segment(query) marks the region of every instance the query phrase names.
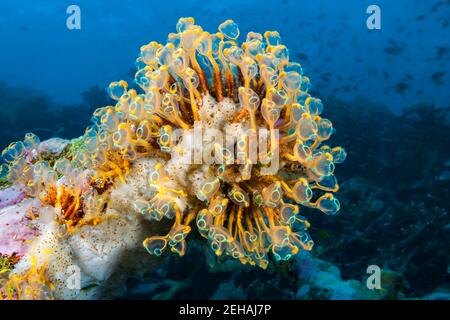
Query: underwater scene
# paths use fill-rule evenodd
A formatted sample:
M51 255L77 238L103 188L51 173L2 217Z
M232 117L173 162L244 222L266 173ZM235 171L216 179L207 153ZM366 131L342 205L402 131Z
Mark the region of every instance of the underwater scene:
M0 300L447 300L450 295L450 0L353 0L333 1L273 0L173 1L2 0L0 4L0 227Z

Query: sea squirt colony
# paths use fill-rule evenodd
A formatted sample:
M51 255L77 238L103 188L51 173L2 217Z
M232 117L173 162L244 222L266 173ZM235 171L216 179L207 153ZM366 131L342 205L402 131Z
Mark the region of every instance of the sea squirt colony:
M92 118L93 125L76 142L77 148L58 159L43 159L36 151L40 141L34 134L26 134L24 141L12 143L2 154L3 161L0 176L17 185L30 197L38 197L42 203L56 208L59 213L58 221L74 234L81 225L101 223L101 214L107 204L102 194L110 188L123 182L133 164L144 158L157 159L153 169L146 179L152 191L134 200L134 209L150 221L159 221L164 218L175 220L167 235L152 235L142 243L150 254L160 255L167 250L183 255L186 249L186 238L194 226L218 256L225 254L246 263L267 269L270 252L276 260L287 260L301 250L311 250L313 242L307 231L309 223L300 213L300 207L316 208L327 214L336 214L341 206L333 194L339 189L334 173L335 165L345 161L345 149L324 144L334 132L331 122L321 116L323 106L321 100L309 95L310 79L303 75L301 64L289 61L289 52L276 31L268 31L263 34L249 32L243 44L237 41L240 33L236 23L230 20L223 22L216 33L209 33L194 23L194 18L181 18L176 25L177 32L169 34L166 45L153 42L143 46L136 61L137 71L134 79L139 88L131 89L125 81L112 82L107 90L117 104L96 109ZM198 125L204 130L210 128L225 132L234 132L234 146L203 140L202 147L221 155L222 163L190 163L186 158L192 143L192 129ZM265 156L268 161L279 155L280 166L268 174L264 163L251 161L249 154L249 135L262 129L270 131L270 147ZM181 130L181 136L173 137L176 130Z

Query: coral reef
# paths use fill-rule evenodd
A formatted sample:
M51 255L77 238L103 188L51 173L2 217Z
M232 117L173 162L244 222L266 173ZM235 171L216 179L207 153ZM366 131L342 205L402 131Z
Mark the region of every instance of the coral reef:
M229 256L245 264L267 268L271 253L275 261L286 261L302 250L310 251L314 243L307 231L309 223L300 213L299 206L318 209L328 215L335 215L341 206L333 194L339 187L333 174L335 165L344 161L347 152L341 147L331 147L325 144L334 131L331 121L320 116L323 108L322 102L308 93L310 83L299 64L289 61L289 51L282 43L278 32L268 31L263 35L251 31L242 45L238 44L239 29L233 21L227 20L219 26L219 32L211 34L194 24L193 18L181 18L177 24L177 33L170 34L165 45L152 42L142 47L136 65L135 81L142 93L132 88L123 80L111 83L107 91L116 104L96 109L84 136L71 141L55 138L42 142L31 132L21 141L10 144L2 153L0 177L14 186L6 191L16 195L15 201L6 196L3 219L12 219L13 204L19 202L21 219L31 219L37 234L20 240L32 244L18 250L23 257L4 281L4 298L65 298L98 297L111 282L118 287L131 275L143 270L138 247L141 242L151 255L160 256L168 249L183 256L186 250L186 239L192 228L197 228L217 256ZM82 271L85 290L68 290L62 275L75 264ZM125 275L116 271L121 268L130 269ZM173 220L168 232L166 222Z
M181 18L177 25L178 33L170 34L166 46L153 42L141 48L141 55L137 61L138 71L134 79L145 93L138 94L123 81L112 83L109 89L112 98L118 101L116 106L99 109L94 113L96 125L88 139L93 146L99 141L106 145L106 153L112 144L132 161L136 158L159 155L163 160L157 163L149 180L157 192L136 201L136 210L151 220L175 217L175 223L167 235L149 237L143 244L151 254L161 255L166 248L183 256L185 249L185 239L191 230L190 222L195 219L199 232L207 239L218 257L224 253L246 263L266 268L268 262L267 253L272 252L277 260L286 260L301 250L310 250L313 243L306 231L309 225L292 202L319 209L328 214L335 214L339 209L339 203L332 194L339 188L333 173L335 163L341 163L347 155L342 148L322 145L333 133L331 122L319 116L322 111L322 102L308 94L309 79L304 76L300 64L289 62L289 55L277 32L267 32L263 35L251 32L240 47L236 42L240 32L235 23L229 20L220 25L218 34L210 34L194 24L193 18ZM270 130L270 151L262 156L269 162L281 154L281 168L271 169L252 158L249 139L261 129ZM204 135L209 130L232 139L225 144ZM203 148L203 160L190 159L199 145ZM215 163L203 163L205 153L214 153ZM203 137L195 137L197 129ZM119 171L110 169L112 175Z
M269 265L268 269L263 272L259 272L250 266L234 263L230 260L226 263L211 265L205 255L201 255L202 251L199 244L192 249L191 254L178 259L169 259L165 261L153 272L145 276L143 280L130 281L127 285L128 290L127 299L153 299L170 294L172 299L217 299L221 300L232 299L242 300L249 299L311 300L316 299L326 300L371 299L385 299L399 296L400 286L396 285L397 274L386 270L381 274L386 286L380 291L367 289L365 279L357 280L346 280L342 278L339 268L331 263L315 257L309 252L303 251L288 261L282 261ZM191 266L189 275L184 274L183 271L186 265ZM198 281L202 281L203 285L199 288ZM167 284L167 279L171 279L172 284ZM394 285L388 285L388 278Z
M311 216L310 220L319 244L314 252L317 256L339 266L343 276L348 279L359 278L368 264L376 264L383 268L394 270L404 278L402 292L406 298L419 298L431 293L439 287L450 287L448 268L450 264L448 246L450 239L448 228L450 217L448 162L450 158L450 139L448 135L437 133L450 131L448 114L449 108L438 108L429 104L420 104L409 107L401 115L395 115L378 105L369 105L365 99L356 100L351 103L326 99L335 123L342 128L339 135L334 136L335 143L345 142L355 156L350 158L339 172L345 181L340 187L340 195L343 211L339 218L321 219ZM353 126L344 126L350 121Z
M156 232L163 229L160 225L156 230L138 214L133 212L128 195L112 188L103 195L110 200L104 211L94 218L88 217L89 212L79 219L75 218L65 219L61 214L65 207L62 203L56 207L37 198L29 198L17 205L5 207L0 213L1 222L0 227L0 251L19 257L9 274L5 273L0 279L3 288L0 292L3 298L26 299L44 299L49 298L66 299L109 298L123 295L125 281L131 276L139 277L139 274L154 267L159 259L149 256L142 248L142 242L147 234ZM135 181L136 170L131 166L129 177L121 186L130 193L139 188ZM72 270L79 270L80 287L68 286Z
M449 135L436 134L435 127L440 132L448 132L450 128L446 109L441 109L425 104L408 107L404 114L396 115L379 105L373 105L361 98L348 102L339 101L332 97L323 97L329 108L330 116L341 130L333 138L337 144L344 143L352 150L352 156L339 169L344 181L340 186L339 197L342 203L341 215L325 219L310 212L311 236L317 239L315 248L310 255L304 253L287 262L270 264L264 273L258 273L237 263L232 264L233 260L217 261L205 253L206 259L200 259L203 251L190 247L190 254L180 259L170 259L144 278L143 283L159 284L163 279L170 279L180 282L184 282L183 271L189 265L191 285L179 291L174 297L180 299L234 298L239 299L328 299L332 298L373 299L448 299L450 255L448 251L450 218L449 213L450 170ZM380 265L382 290L364 290L367 265ZM151 298L164 288L145 291L139 280L128 282L131 298ZM332 281L325 287L322 277ZM204 284L201 289L196 285L199 281ZM431 131L433 138L425 133ZM413 128L418 128L419 135Z

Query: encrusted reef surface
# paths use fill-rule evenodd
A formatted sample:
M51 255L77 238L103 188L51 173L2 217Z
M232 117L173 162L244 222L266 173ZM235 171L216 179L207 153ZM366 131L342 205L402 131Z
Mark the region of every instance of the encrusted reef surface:
M2 268L0 277L2 284L2 297L18 299L43 299L47 298L72 299L114 298L124 295L125 281L131 276L138 277L145 271L151 271L161 258L148 255L142 248L142 242L148 234L164 231L164 224L152 225L143 219L133 208L133 203L140 192L146 192L143 181L154 160L142 160L130 166L128 175L119 187L110 189L102 195L105 200L103 213L91 221L85 216L85 222L71 229L59 222L61 213L56 208L44 203L38 198L27 197L15 186L4 186L0 193L0 251L2 255ZM39 149L49 160L62 155L63 149L68 150L71 142L60 139L52 139L41 143Z

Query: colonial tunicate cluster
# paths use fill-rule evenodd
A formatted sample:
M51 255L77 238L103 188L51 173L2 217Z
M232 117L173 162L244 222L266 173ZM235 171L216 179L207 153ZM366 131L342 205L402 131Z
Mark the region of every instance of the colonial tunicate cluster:
M321 116L323 109L322 101L309 95L310 83L299 63L290 61L289 52L277 31L268 31L263 34L249 31L244 42L238 43L240 32L235 22L228 20L221 24L216 33L209 33L194 23L194 18L181 18L165 44L154 42L142 46L136 64L135 85L130 86L124 81L112 82L107 91L117 104L96 109L92 118L93 123L77 141L78 149L53 162L42 159L36 149L39 142L36 136L28 133L23 142L12 143L4 152L0 176L20 186L29 196L39 196L42 202L59 209L61 222L74 232L77 225L96 222L104 207L103 191L125 181L129 168L138 160L144 158L156 159L153 169L145 180L151 190L134 199L133 208L149 221L174 220L173 226L166 235L149 235L143 244L150 254L160 255L169 250L183 256L186 250L186 240L192 229L197 229L217 255L227 255L246 263L266 268L271 253L276 260L287 260L301 250L311 250L313 242L307 231L310 223L301 215L302 207L316 208L326 214L336 214L341 206L333 194L339 189L334 173L335 165L344 161L346 153L342 147L331 147L325 144L334 131L331 122ZM258 143L258 159L254 159L253 144L255 135L259 136L265 132L269 140L266 150ZM226 139L211 139L207 133L209 129ZM213 154L211 162L204 154Z

